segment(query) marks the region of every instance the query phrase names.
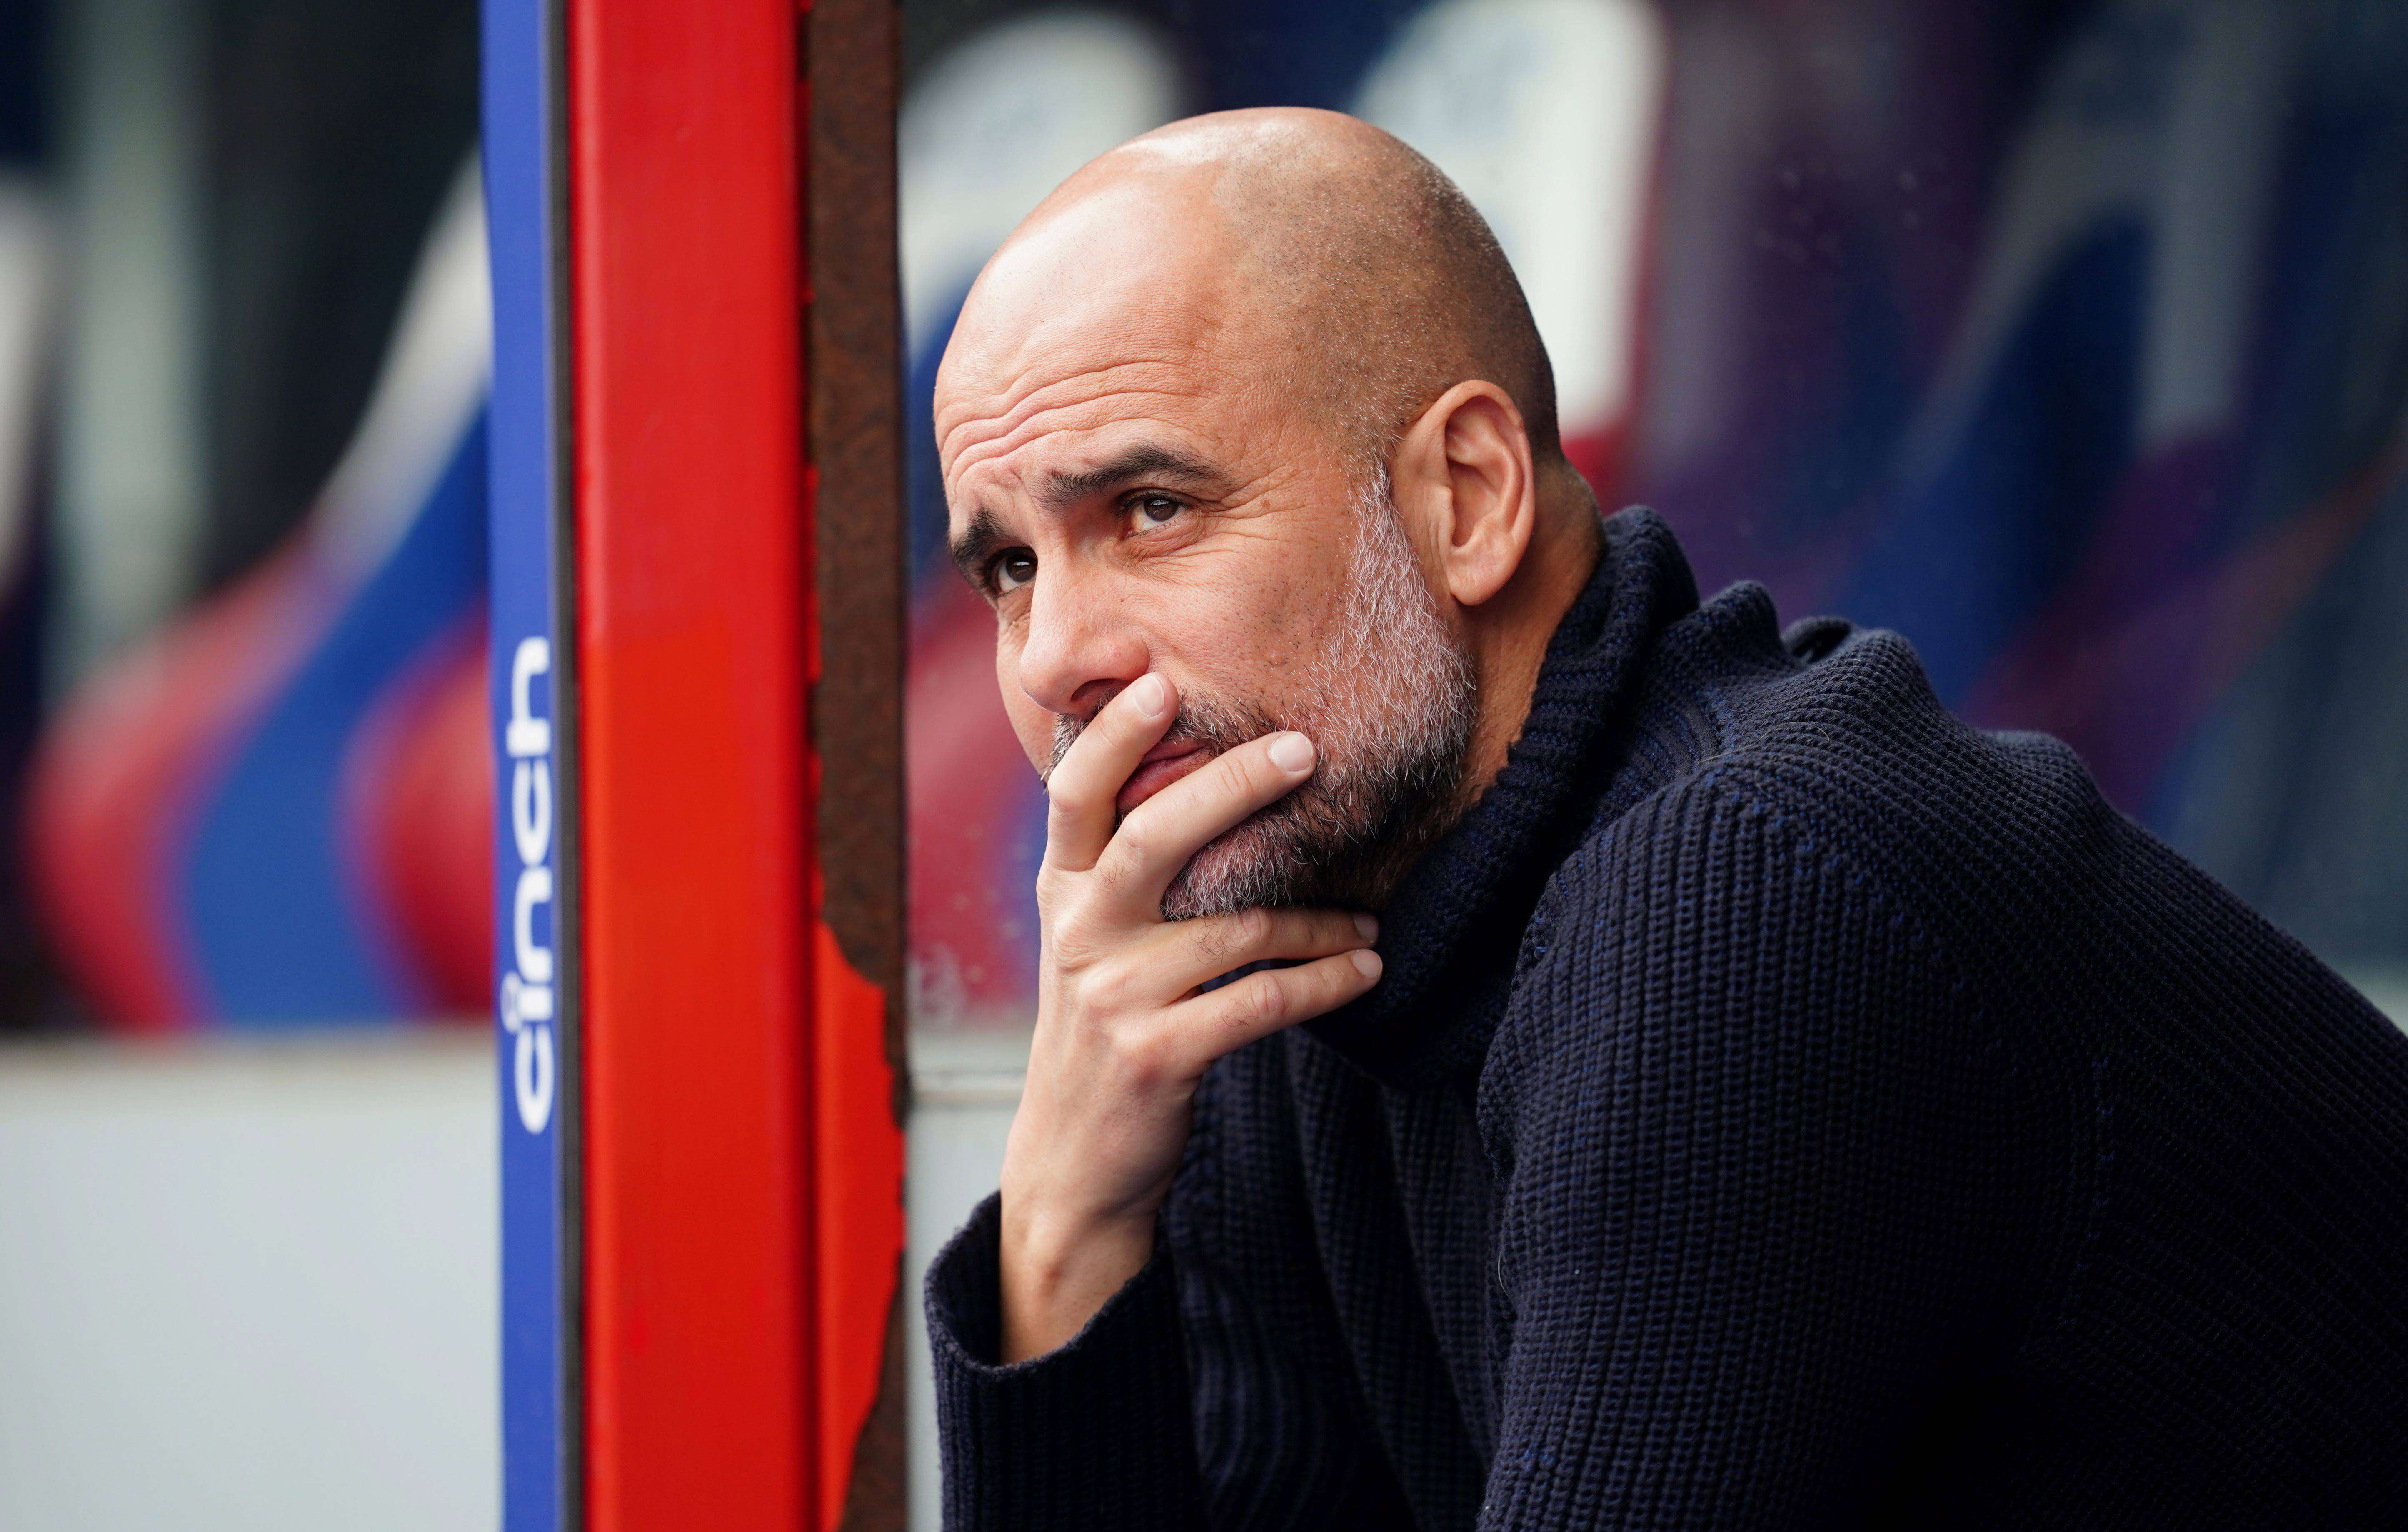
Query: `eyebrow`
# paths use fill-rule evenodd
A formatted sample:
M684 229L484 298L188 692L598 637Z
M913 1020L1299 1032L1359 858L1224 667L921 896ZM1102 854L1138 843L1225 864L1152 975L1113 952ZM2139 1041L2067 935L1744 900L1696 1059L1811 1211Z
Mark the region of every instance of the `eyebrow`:
M964 531L951 540L949 547L950 559L963 579L982 593L985 594L985 570L995 555L1016 541L1004 529L998 518L990 510L982 509L972 514Z
M1055 470L1044 476L1037 497L1041 510L1057 515L1082 502L1146 480L1177 483L1197 491L1219 488L1223 478L1207 463L1177 449L1157 443L1139 443L1094 466L1074 470ZM993 510L981 508L971 514L962 533L949 542L950 561L972 586L983 591L986 567L996 553L1018 543Z
M1220 477L1203 461L1173 448L1156 443L1140 443L1092 467L1073 471L1058 470L1046 474L1038 498L1042 508L1057 514L1072 506L1145 479L1180 481L1191 487L1216 485Z

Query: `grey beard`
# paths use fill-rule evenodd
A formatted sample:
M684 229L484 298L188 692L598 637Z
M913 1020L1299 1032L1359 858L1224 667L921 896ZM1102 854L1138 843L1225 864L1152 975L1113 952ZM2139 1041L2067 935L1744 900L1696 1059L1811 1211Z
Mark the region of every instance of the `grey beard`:
M1204 846L1172 880L1161 903L1166 919L1179 920L1265 906L1328 905L1376 909L1383 906L1404 874L1461 816L1462 789L1476 714L1477 683L1469 655L1453 635L1405 537L1383 472L1370 478L1358 500L1355 538L1338 641L1311 666L1297 718L1283 720L1200 696L1186 697L1166 737L1190 739L1218 752L1284 727L1299 729L1315 742L1320 765L1308 782ZM1055 762L1082 727L1075 719L1056 719Z

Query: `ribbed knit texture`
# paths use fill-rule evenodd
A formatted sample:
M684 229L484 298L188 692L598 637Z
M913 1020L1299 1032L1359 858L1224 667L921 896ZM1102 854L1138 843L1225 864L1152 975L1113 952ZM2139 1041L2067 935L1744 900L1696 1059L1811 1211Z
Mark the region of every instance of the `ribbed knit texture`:
M2045 737L1972 732L1944 713L1903 639L1821 620L1780 633L1765 593L1741 584L1703 606L1662 522L1635 510L1610 521L1607 557L1552 643L1522 736L1498 780L1383 912L1383 981L1348 1010L1230 1055L1207 1076L1154 1262L1060 1352L997 1367L996 1210L991 1198L933 1267L927 1286L951 1528L1718 1528L1889 1525L1966 1527L2354 1527L2395 1525L2408 1504L2408 1039L2306 952L2102 802L2073 754Z

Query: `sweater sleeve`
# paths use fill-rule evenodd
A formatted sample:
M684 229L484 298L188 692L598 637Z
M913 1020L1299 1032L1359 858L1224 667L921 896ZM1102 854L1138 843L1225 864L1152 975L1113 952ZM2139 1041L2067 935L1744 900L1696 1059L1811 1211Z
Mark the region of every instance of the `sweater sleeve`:
M1065 1346L1042 1357L999 1367L998 1201L990 1196L929 1269L926 1296L944 1474L945 1525L959 1532L1026 1528L1242 1528L1246 1532L1409 1525L1411 1514L1365 1420L1345 1342L1339 1332L1303 1193L1284 1038L1268 1039L1220 1061L1199 1088L1188 1153L1165 1210L1154 1259Z
M1562 869L1524 948L1546 1024L1499 1033L1482 1082L1483 1129L1501 1179L1497 1278L1511 1316L1498 1439L1479 1525L1483 1529L1761 1527L1860 1523L1875 1511L1869 1490L1911 1457L1913 1434L2012 1326L2016 1242L2031 1243L2032 1210L2009 1203L2034 1176L2010 1174L2006 1053L1940 951L1842 838L1774 802L1707 782L1641 804Z
M1067 1344L1040 1357L1000 1365L999 1197L989 1196L929 1269L926 1300L943 1463L944 1526L955 1532L1065 1526L1202 1527L1204 1500L1197 1471L1172 1261L1163 1248Z

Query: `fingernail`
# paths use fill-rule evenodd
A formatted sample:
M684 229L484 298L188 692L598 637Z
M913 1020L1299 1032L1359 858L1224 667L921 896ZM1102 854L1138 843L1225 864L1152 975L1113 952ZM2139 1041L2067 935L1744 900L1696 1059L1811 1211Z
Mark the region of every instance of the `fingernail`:
M1378 980L1383 966L1383 961L1377 953L1367 949L1354 951L1351 955L1354 966L1363 977L1369 980Z
M1375 940L1378 933L1378 923L1375 917L1368 913L1357 912L1354 916L1354 922L1362 938L1368 942Z
M1286 772L1301 774L1313 765L1314 753L1312 742L1303 735L1290 732L1280 736L1268 747L1268 753L1271 763Z
M1157 674L1148 673L1130 687L1132 704L1142 717L1148 720L1158 719L1167 709L1169 703L1169 691L1168 681Z

